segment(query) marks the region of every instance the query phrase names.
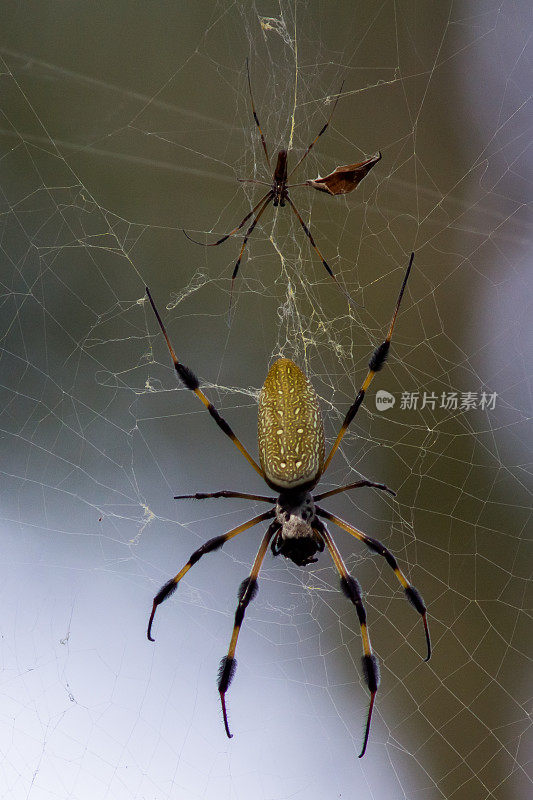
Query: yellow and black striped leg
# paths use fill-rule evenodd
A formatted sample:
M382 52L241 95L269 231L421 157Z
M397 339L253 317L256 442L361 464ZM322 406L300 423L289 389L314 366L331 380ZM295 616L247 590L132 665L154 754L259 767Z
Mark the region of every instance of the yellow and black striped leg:
M262 144L268 167L270 167L270 161L265 140L259 121L256 111L254 101L252 90L248 58L246 58L246 62L248 82L250 96L252 108L253 117L260 134Z
M368 740L375 697L380 681L379 663L373 653L367 627L366 611L362 601L360 585L348 572L343 560L326 526L317 519L316 529L325 542L340 577L341 591L355 605L360 625L363 649L362 664L363 672L366 684L370 693L370 700L363 743L359 758L365 754Z
M313 496L314 501L318 501L332 496L352 489L366 487L375 488L389 493L393 496L396 496L396 492L391 489L384 484L366 480L362 480Z
M334 454L338 448L350 424L355 416L376 373L382 369L388 356L391 341L396 319L407 282L411 269L415 253L411 253L409 264L404 277L387 336L383 342L374 350L369 363L369 370L352 406L349 408L336 439L325 462L322 474L327 470Z
M223 490L215 492L207 493L197 493L188 495L174 496L174 499L178 500L185 499L193 499L200 500L214 498L233 498L246 499L255 501L266 502L273 504L277 503L277 498L273 497Z
M233 442L238 449L260 476L264 478L264 474L261 468L247 451L228 424L201 390L199 387L199 381L195 374L187 367L179 362L174 351L169 338L158 311L152 298L148 287L146 287L146 292L160 327L165 339L178 376L186 388L194 392L206 408L209 413L219 427Z
M422 618L425 632L427 649L427 657L423 660L428 661L431 656L431 642L427 618L427 609L422 597L418 591L407 579L400 569L394 556L382 543L359 531L344 520L319 507L316 507L316 514L331 521L369 547L370 550L384 557L388 564L392 569L403 588L406 596L409 601Z
M344 80L343 80L329 116L322 128L315 138L307 148L304 153L288 175L288 178L290 178L307 156L315 144L327 129L330 123L334 113L344 85Z
M227 234L226 234L216 241L211 243L200 242L191 237L184 229L183 231L184 235L192 242L204 247L217 246L223 243L241 229L245 224L255 213L271 192L269 191L262 197L254 207L243 219L240 224Z
M203 555L217 550L225 544L225 542L262 521L273 518L276 510L272 509L271 510L255 517L239 526L220 536L215 537L207 541L193 553L188 561L178 574L164 584L154 598L151 612L147 629L147 638L151 641L155 641L151 634L152 625L157 607L171 595L176 589L178 584L193 565L198 562Z
M225 728L228 738L233 738L229 728L225 699L225 695L234 676L237 664L235 657L235 651L240 630L246 609L249 603L255 596L258 590L257 583L258 574L270 541L275 533L279 530L280 525L277 521L272 523L263 538L255 559L249 576L241 583L238 594L238 604L235 616L234 626L227 655L223 657L220 663L218 678L218 684Z
M317 254L327 272L336 284L340 292L345 296L349 303L357 307L358 305L349 294L341 285L330 267L319 250L309 229L288 194L287 193L286 198L292 210L297 218L303 229L313 248Z

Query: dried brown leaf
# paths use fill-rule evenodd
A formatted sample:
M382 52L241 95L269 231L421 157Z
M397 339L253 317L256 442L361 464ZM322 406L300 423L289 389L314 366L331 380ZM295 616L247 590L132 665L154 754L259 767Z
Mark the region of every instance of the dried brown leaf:
M372 168L381 158L381 153L379 151L370 158L362 162L350 165L338 166L333 172L326 176L311 180L306 181L306 184L318 190L334 195L346 194L354 190Z

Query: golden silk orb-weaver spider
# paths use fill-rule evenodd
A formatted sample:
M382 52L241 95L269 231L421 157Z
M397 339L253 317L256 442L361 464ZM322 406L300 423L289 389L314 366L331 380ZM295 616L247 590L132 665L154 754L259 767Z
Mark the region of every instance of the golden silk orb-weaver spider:
M207 244L196 240L183 231L188 240L202 246L218 246L235 234L253 217L252 221L245 234L237 261L232 272L230 299L233 295L233 287L248 240L264 212L272 201L274 207L284 207L287 202L324 267L339 289L352 304L353 300L340 284L329 265L318 248L310 231L289 195L289 189L308 186L332 196L350 193L354 190L370 170L381 158L381 153L377 152L370 158L362 162L337 167L333 172L326 176L294 184L288 184L289 179L306 158L317 141L329 126L343 88L343 82L337 95L328 119L312 142L308 146L292 170L288 173L288 152L285 148L279 151L271 183L250 178L239 179L239 181L270 187L269 189L243 219L238 226L214 242ZM259 131L264 155L266 160L267 169L271 170L271 163L265 139L260 125L253 98L248 59L246 61L248 82L252 111L255 123Z
M414 258L412 254L401 288L386 338L374 351L370 359L368 373L344 420L329 454L325 458L325 436L318 398L311 384L297 365L287 358L280 358L270 368L260 394L258 410L258 435L259 463L251 456L230 427L202 391L195 373L178 361L162 321L148 289L147 294L164 336L177 373L182 383L197 395L215 421L277 496L266 496L227 490L176 496L175 499L239 498L269 503L275 507L206 542L193 553L183 568L161 588L154 598L147 631L148 639L152 640L152 626L157 607L171 595L187 572L205 554L217 550L229 540L262 521L272 520L263 538L249 575L240 586L233 630L227 654L221 661L218 684L226 733L231 738L227 715L225 697L236 668L235 651L246 608L257 592L257 578L269 544L274 556L281 554L301 567L316 562L315 554L327 548L340 577L341 590L355 606L360 625L363 646L362 667L370 698L361 757L366 749L375 697L380 682L378 661L372 651L360 585L349 573L324 520L332 522L362 542L372 551L384 557L402 586L407 598L422 617L427 645L427 662L432 652L425 605L420 593L406 578L393 555L384 545L318 505L319 501L350 489L371 487L396 495L385 484L362 480L319 494L310 493L328 468L376 373L382 369L388 354L397 315Z

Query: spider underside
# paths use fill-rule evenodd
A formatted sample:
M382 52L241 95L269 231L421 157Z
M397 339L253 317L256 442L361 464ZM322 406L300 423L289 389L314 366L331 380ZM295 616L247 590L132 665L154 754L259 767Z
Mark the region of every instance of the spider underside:
M288 359L278 359L270 369L260 395L258 411L258 442L260 465L247 451L228 424L204 394L194 373L178 361L162 321L148 289L147 294L164 336L178 376L185 387L197 395L217 424L277 496L266 496L227 490L178 496L174 499L242 498L270 504L271 508L222 535L210 539L195 551L181 570L163 586L154 598L147 631L148 638L152 640L152 625L157 607L172 594L189 569L205 554L217 550L233 537L263 521L271 521L264 535L249 575L240 586L233 630L227 655L221 660L218 683L226 734L231 738L226 708L225 696L236 669L235 651L246 608L257 592L257 578L269 545L274 556L281 554L302 568L317 561L316 554L327 548L339 575L341 590L355 607L360 625L363 649L362 664L364 679L371 696L360 758L366 751L375 696L380 682L378 661L372 651L360 584L349 573L326 524L332 522L384 558L397 577L409 602L422 617L427 645L426 662L432 653L425 605L421 595L402 572L394 556L385 546L319 505L318 501L351 489L370 487L395 495L386 485L365 479L319 494L311 493L324 473L362 402L374 375L385 366L396 318L414 258L411 254L387 336L372 354L366 378L345 417L334 443L326 459L323 426L318 398L312 386L298 366Z

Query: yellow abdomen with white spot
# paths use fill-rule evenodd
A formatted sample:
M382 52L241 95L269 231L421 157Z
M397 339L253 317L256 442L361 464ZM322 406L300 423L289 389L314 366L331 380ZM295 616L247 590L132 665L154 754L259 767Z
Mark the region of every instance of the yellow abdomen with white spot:
M318 398L312 386L298 366L288 359L279 359L270 368L260 394L258 416L258 443L260 462L267 482L272 488L290 489L302 486L311 488L319 478L324 464L324 431Z

